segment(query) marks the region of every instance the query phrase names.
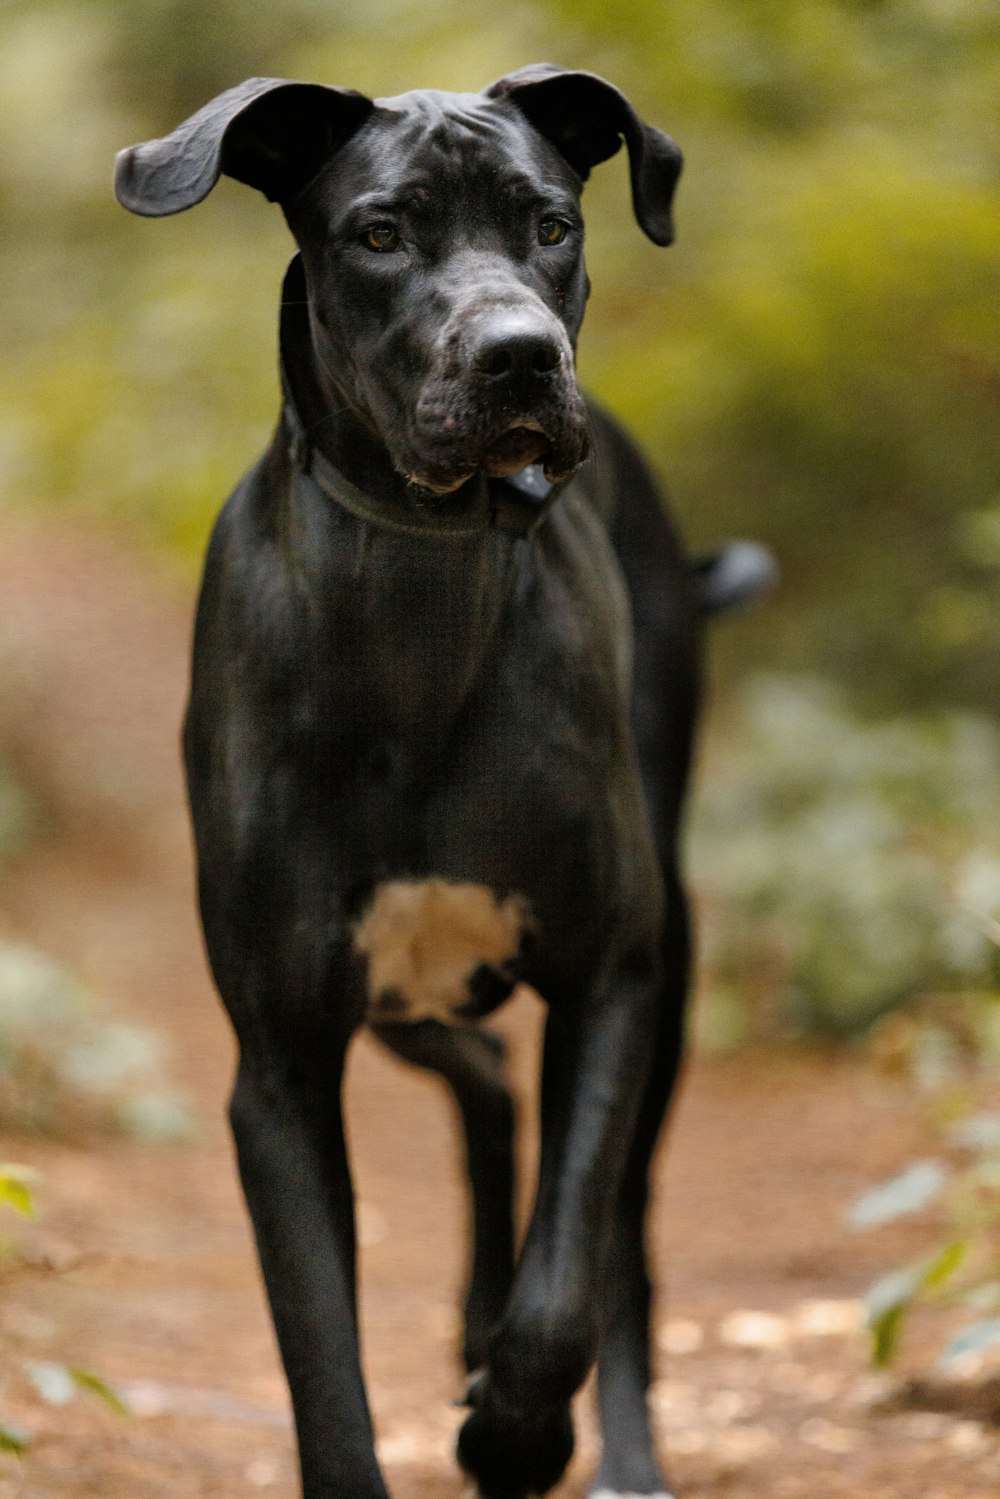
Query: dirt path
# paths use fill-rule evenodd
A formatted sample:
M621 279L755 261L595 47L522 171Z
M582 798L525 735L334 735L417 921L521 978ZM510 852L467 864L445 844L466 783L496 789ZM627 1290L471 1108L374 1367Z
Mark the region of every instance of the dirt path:
M287 1405L222 1119L233 1047L201 962L175 744L184 684L190 602L135 556L79 529L12 530L0 550L0 729L41 775L54 815L47 835L5 885L2 933L34 940L78 968L116 1014L158 1026L174 1045L173 1075L194 1097L199 1127L190 1144L156 1148L118 1140L83 1146L8 1139L4 1155L38 1166L43 1220L33 1234L39 1268L7 1275L0 1303L0 1410L38 1434L27 1458L0 1456L0 1499L100 1496L104 1499L292 1499L296 1492ZM1000 1487L997 1433L972 1418L887 1404L885 1386L869 1374L849 1303L881 1270L922 1246L913 1226L857 1238L842 1227L843 1204L927 1144L906 1094L852 1062L814 1057L749 1055L735 1062L693 1065L659 1174L654 1246L664 1300L658 1315L663 1367L653 1397L678 1491L687 1499L814 1499L833 1494L880 1499L994 1499ZM360 1200L365 1351L385 1471L399 1499L447 1499L462 1488L448 1453L458 1414L448 1403L461 1385L453 1353L464 1212L449 1110L434 1085L394 1063L363 1038L353 1052L349 1085L350 1132ZM89 1399L58 1409L41 1404L23 1372L28 1362L81 1363L122 1384L137 1413L125 1421ZM525 995L503 1016L527 1110L539 1006ZM584 1399L580 1453L560 1494L584 1495L595 1442ZM913 1367L941 1330L927 1321L908 1347Z

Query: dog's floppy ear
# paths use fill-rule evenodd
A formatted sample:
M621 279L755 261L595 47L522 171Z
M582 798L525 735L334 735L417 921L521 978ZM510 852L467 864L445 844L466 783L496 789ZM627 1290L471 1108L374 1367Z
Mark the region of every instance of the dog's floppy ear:
M219 95L167 136L125 149L116 158L115 191L121 205L144 216L164 216L182 211L205 199L222 172L259 189L272 201L287 202L314 177L329 154L360 127L374 107L372 101L356 91L273 78L253 78Z
M550 64L537 64L519 70L493 83L484 92L490 98L510 98L544 137L550 140L584 181L592 167L617 153L623 137L629 150L633 204L638 223L657 245L669 245L675 238L671 210L674 191L682 168L682 155L675 142L661 131L644 123L620 90L592 73L560 69Z

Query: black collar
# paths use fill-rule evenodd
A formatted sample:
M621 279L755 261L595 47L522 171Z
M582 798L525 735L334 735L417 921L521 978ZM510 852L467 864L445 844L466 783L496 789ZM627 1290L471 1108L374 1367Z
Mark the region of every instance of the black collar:
M318 397L310 392L299 371L302 358L293 358L293 352L310 342L305 277L299 254L292 259L285 276L282 291L280 336L282 389L284 397L283 422L289 456L295 468L310 478L324 494L363 519L391 530L428 536L462 536L492 528L519 537L528 537L539 528L573 476L554 485L546 479L540 465L531 465L506 478L485 480L477 503L464 507L461 517L450 517L446 506L419 500L420 491L415 489L410 511L388 506L363 493L341 473L309 435L308 413L316 406Z

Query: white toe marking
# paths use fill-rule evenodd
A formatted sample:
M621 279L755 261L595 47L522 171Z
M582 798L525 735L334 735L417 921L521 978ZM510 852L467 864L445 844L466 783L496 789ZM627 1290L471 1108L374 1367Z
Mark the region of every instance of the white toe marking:
M626 1493L603 1489L592 1492L590 1499L675 1499L675 1496L664 1491L660 1491L650 1494L639 1494L632 1492Z

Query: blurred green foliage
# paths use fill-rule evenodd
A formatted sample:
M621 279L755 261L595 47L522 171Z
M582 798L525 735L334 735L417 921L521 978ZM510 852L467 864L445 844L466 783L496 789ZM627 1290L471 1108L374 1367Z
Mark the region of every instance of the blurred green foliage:
M879 704L934 700L1000 709L998 575L1000 568L1000 32L991 0L626 0L613 8L588 0L509 4L276 0L266 8L191 0L9 0L0 19L0 238L11 285L0 316L7 355L0 378L0 491L7 506L61 505L134 528L193 561L219 502L263 442L276 413L274 305L289 241L278 212L235 183L184 219L145 224L117 210L108 185L114 149L165 131L219 90L254 72L302 76L388 95L410 86L472 87L540 57L604 73L626 89L644 115L674 133L686 151L677 247L666 255L643 241L630 217L622 162L600 169L586 193L594 297L580 355L585 380L637 430L671 482L688 535L696 545L730 532L757 535L776 546L787 580L778 601L723 636L726 669L775 658L849 681Z
M64 1406L70 1404L81 1390L95 1396L119 1415L128 1416L131 1411L119 1392L102 1377L87 1369L50 1362L28 1361L23 1366L24 1372L38 1395L49 1405ZM12 1164L0 1165L0 1204L6 1204L19 1213L31 1217L36 1213L34 1186L36 1174L31 1168ZM34 1433L0 1418L0 1451L22 1455L32 1447ZM17 1244L0 1237L0 1258L8 1275L20 1256ZM10 1338L5 1328L0 1342ZM5 1354L10 1358L10 1350L4 1349Z
M951 1308L951 1332L936 1358L936 1372L950 1378L980 1378L1000 1368L1000 1113L997 1109L996 1077L1000 1056L1000 988L955 997L936 996L883 1019L872 1038L872 1059L905 1085L908 1096L922 1096L938 1133L942 1158L912 1162L893 1178L875 1187L850 1206L846 1220L855 1231L877 1229L906 1215L931 1213L927 1250L916 1261L887 1271L870 1287L866 1299L872 1358L878 1366L893 1362L907 1324L925 1302Z
M47 1133L75 1139L108 1128L156 1143L181 1139L193 1128L190 1105L182 1094L163 1085L165 1042L150 1028L103 1019L93 997L68 969L44 953L7 940L0 940L0 1129ZM45 817L42 807L0 757L0 880L10 877L3 865L14 855L25 851ZM0 1201L15 1203L16 1179L0 1170Z
M189 1103L182 1094L163 1085L166 1044L158 1033L147 1027L102 1018L92 996L67 968L39 950L0 940L0 1129L43 1133L77 1140L110 1128L153 1143L173 1142L190 1134L193 1122Z
M984 716L954 711L865 722L850 706L842 692L823 680L769 676L751 679L722 715L693 825L690 862L701 899L701 939L705 984L703 1038L719 1046L734 1045L749 1035L789 1031L844 1035L864 1029L885 1011L920 994L983 987L997 976L996 932L1000 930L1000 828L991 814L1000 803L1000 729Z

